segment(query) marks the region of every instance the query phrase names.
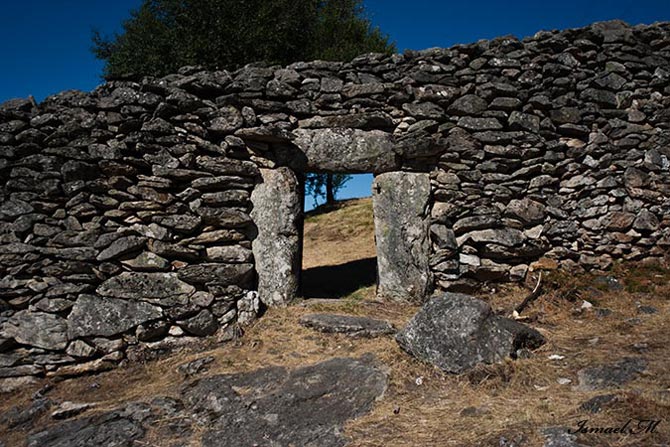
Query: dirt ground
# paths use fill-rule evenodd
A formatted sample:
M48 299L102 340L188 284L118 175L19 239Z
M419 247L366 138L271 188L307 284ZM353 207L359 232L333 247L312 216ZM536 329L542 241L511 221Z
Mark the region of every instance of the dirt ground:
M578 421L588 419L590 426L621 426L629 419L662 419L655 432L637 435L591 434L580 436L580 443L591 447L662 446L670 441L670 270L662 266L619 265L609 275L618 279L623 289L615 290L592 275L571 276L552 273L544 279L543 293L523 314L525 322L541 332L548 342L530 357L496 365L482 366L464 375L445 374L406 355L391 336L374 339L353 339L344 335L324 334L302 327L297 320L307 312L328 311L386 319L400 329L416 311L418 307L375 300L374 284L363 287L338 300L304 300L286 308L271 309L236 341L220 344L212 340L197 348L189 348L147 363L130 363L114 371L55 383L47 397L55 401L96 402L96 410L109 409L123 402L176 393L184 379L175 371L178 365L207 355L215 358L207 374L238 372L271 365L297 367L336 357L357 357L370 352L389 370L389 388L370 414L349 423L345 430L353 446L542 446L541 428L557 426L575 428ZM340 231L370 241L370 224L358 222L343 230L326 213L306 222L305 264L313 267L330 263L340 264L374 256L374 247L341 248L336 239L319 242L324 226L334 238ZM578 391L578 369L615 361L625 357L642 357L649 363L646 372L621 388L595 392ZM500 313L507 316L529 291L532 284L502 287L478 295ZM595 395L616 393L616 401L596 415L579 409L581 403ZM0 412L25 403L43 383L1 399ZM364 201L353 201L357 213L370 215ZM18 444L24 434L16 432L1 435ZM585 300L594 307L582 309ZM556 361L548 357L552 355L562 356Z

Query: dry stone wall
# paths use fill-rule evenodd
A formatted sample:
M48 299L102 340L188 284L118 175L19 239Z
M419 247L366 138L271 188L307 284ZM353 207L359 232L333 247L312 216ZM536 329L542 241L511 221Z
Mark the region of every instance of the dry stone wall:
M662 258L670 244L669 214L670 100L670 23L631 27L621 22L604 22L580 29L540 33L524 40L508 37L448 48L391 55L367 54L346 63L317 61L274 67L251 65L234 72L209 72L190 66L169 77L112 80L90 93L65 92L38 103L16 99L0 106L0 377L67 375L107 368L146 344L153 345L213 334L228 338L235 323L251 321L263 306L285 303L295 294L299 267L299 176L306 172L369 172L386 175L376 182L418 219L411 231L379 232L382 222L377 222L378 256L388 267L409 262L418 269L413 290L464 290L488 280L522 280L532 264L604 270L618 259ZM403 277L392 270L387 277L380 270L380 286ZM411 185L427 185L427 195L417 193ZM391 297L403 291L392 287L387 291ZM393 250L400 243L408 250Z

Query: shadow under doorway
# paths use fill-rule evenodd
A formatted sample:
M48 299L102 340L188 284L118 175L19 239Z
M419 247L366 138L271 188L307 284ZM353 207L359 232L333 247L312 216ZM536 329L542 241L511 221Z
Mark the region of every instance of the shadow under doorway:
M341 195L345 197L359 197L340 200L331 205L322 205L305 212L302 239L302 271L300 276L301 294L303 298L338 299L345 298L359 292L372 295L376 293L377 275L377 266L371 193L372 174L352 175L351 183L355 186L343 190ZM306 202L312 198L305 197Z

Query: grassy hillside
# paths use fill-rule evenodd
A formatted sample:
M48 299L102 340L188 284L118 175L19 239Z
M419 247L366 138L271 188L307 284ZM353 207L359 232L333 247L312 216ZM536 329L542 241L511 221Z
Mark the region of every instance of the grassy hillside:
M307 269L319 266L336 265L367 258L375 257L374 227L371 197L342 201L337 203L334 208L329 208L320 207L307 213L305 217L304 229L303 268Z
M376 260L372 203L371 197L338 202L334 207L320 207L306 214L304 228L302 287L302 296L308 298L343 298L353 294L370 298L375 295L376 273Z

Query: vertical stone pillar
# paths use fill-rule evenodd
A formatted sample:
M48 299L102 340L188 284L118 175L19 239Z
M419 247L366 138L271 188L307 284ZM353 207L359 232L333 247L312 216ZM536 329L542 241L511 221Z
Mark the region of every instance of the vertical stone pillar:
M252 243L252 249L259 281L258 290L260 300L267 306L278 306L286 304L296 297L301 263L300 254L300 233L299 228L302 203L299 182L294 172L287 167L275 169L260 169L262 182L256 186L251 196L253 207L251 216L258 230L258 235Z
M376 176L373 185L373 206L379 281L378 288L378 296L395 300L423 301L432 290L433 282L429 266L430 249L428 208L430 197L430 184L429 175L425 173L391 172Z

